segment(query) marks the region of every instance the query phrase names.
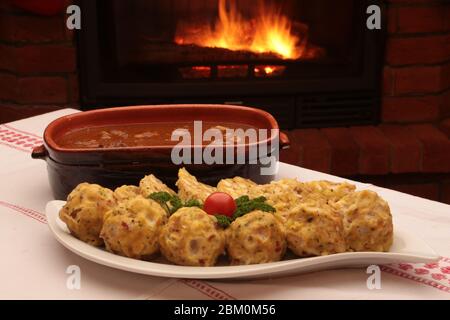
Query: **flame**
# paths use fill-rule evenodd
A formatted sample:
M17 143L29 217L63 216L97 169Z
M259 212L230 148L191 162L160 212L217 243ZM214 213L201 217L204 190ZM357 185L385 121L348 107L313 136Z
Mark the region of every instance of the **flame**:
M199 28L195 28L191 26L180 24L177 29L175 43L180 44L193 44L205 47L220 48L224 48L237 51L240 50L258 53L273 53L284 59L299 59L302 55L305 47L301 45L302 39L293 33L292 22L285 16L281 12L278 8L272 7L266 7L263 2L259 2L257 17L250 18L246 18L239 12L235 0L219 0L218 11L218 18L213 29L210 25L204 24Z
M272 67L265 67L264 70L266 74L271 74L273 73L275 69Z
M286 66L276 65L268 65L264 66L255 66L254 69L254 74L257 78L266 77L273 77L280 76L285 72L286 68Z

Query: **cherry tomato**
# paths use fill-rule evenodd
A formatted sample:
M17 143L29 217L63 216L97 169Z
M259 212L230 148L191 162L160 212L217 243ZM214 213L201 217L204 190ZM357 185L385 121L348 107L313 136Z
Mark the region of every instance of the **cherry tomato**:
M237 209L236 204L233 198L229 194L220 192L217 192L212 194L205 200L203 208L205 212L211 215L223 215L231 217Z

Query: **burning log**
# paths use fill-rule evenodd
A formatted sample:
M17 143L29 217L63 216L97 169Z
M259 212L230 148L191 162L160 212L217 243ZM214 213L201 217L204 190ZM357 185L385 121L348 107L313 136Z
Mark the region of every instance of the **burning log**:
M247 51L238 51L222 48L213 48L203 47L196 45L178 45L174 43L155 43L149 42L142 45L140 49L134 56L133 61L146 64L150 62L154 62L167 64L192 63L222 63L234 61L239 62L247 62L264 60L273 61L279 61L280 57L276 54L272 53L258 53Z
M162 42L144 42L134 55L134 62L141 64L157 63L168 64L178 64L182 63L190 64L194 63L203 64L237 62L242 62L249 63L262 61L269 62L279 62L282 58L275 53L267 52L259 53L242 50L232 50L224 48L212 48L195 45L178 45L174 43ZM303 55L299 60L311 60L324 57L326 52L321 48L309 45L307 45Z
M256 2L257 8L249 18L242 14L242 9L235 1L223 0L218 0L218 17L213 27L208 21L190 20L183 20L178 23L174 42L180 45L193 44L203 47L214 48L224 48L236 51L248 51L256 53L275 53L279 58L295 60L300 59L305 53L308 43L308 26L298 21L294 21L282 13L276 5L267 6L263 1Z

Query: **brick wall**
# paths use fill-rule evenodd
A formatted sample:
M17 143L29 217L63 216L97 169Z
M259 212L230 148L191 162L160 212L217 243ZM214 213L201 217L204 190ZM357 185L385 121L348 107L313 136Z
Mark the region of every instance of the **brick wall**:
M431 199L450 203L450 90L450 0L387 0L388 15L387 40L382 88L382 122L381 126L295 130L289 133L294 148L282 152L281 157L282 161L320 171L365 181Z
M12 121L17 119L58 109L67 106L78 106L78 84L76 68L76 49L74 43L74 34L65 28L65 12L53 17L44 17L15 8L5 0L0 0L0 123Z
M321 171L367 181L432 199L450 203L450 95L450 0L386 0L388 11L386 62L383 72L382 125L365 127L294 130L290 133L292 148L281 155L282 161ZM79 97L74 34L65 28L65 14L49 17L42 17L12 7L7 0L0 0L0 123L38 114L68 106L78 106Z
M366 182L372 183L434 200L450 203L450 139L433 124L416 124L402 125L384 124L378 127L372 126L344 128L306 129L294 130L288 133L293 147L281 152L281 161L315 170Z
M406 123L429 122L437 123L450 115L450 1L416 0L388 0L388 37L386 49L386 64L384 71L382 117L385 123Z
M450 98L450 2L446 0L386 0L388 7L388 36L386 50L386 65L384 69L383 86L382 119L384 123L440 123L447 130L450 126ZM76 73L76 50L74 44L74 34L65 28L65 13L52 17L43 17L12 7L7 0L0 0L0 122L7 121L67 105L78 105L78 81Z

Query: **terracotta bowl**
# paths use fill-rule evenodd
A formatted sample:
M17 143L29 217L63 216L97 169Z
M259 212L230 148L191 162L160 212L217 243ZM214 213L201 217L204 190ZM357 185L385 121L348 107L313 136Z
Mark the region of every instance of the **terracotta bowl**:
M55 199L65 200L67 196L78 184L83 182L96 183L112 189L125 184L137 185L142 177L151 173L173 187L177 179L177 172L180 167L185 167L202 182L214 185L221 179L239 176L251 179L259 183L265 183L273 180L274 175L261 175L262 161L257 161L257 164L222 164L174 165L171 159L172 146L125 147L104 149L100 148L64 148L57 143L59 137L72 130L97 126L119 125L177 121L190 122L195 120L238 123L261 129L278 129L278 125L275 119L268 113L257 109L237 106L221 105L161 105L151 106L123 107L88 111L62 117L49 124L44 133L44 145L37 147L33 150L32 157L36 159L42 159L46 161L50 183ZM289 141L286 135L281 133L270 137L266 140L257 143L268 143L279 138L279 148L289 148ZM277 150L271 149L267 156L271 156ZM204 146L190 146L193 150ZM248 144L244 147L248 155Z

